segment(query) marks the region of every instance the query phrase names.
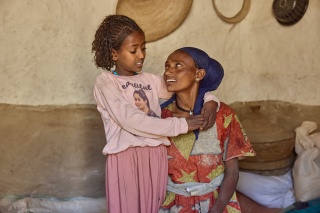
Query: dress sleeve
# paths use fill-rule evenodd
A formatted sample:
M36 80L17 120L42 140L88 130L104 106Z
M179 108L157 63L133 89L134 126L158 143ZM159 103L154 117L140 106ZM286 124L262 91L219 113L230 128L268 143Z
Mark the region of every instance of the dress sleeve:
M229 160L233 158L237 158L241 159L247 156L255 156L255 153L248 138L245 133L236 114L229 108L225 114L224 115L224 124L225 128L227 128L226 134L226 138L228 138L225 143L224 146L224 155L223 160Z
M162 136L174 136L188 132L188 126L185 118L174 118L162 119L148 116L143 112L131 106L131 104L124 98L125 96L124 92L120 90L117 83L115 79L112 79L106 76L99 75L96 80L94 88L94 96L96 100L99 111L103 117L105 110L109 116L122 128L127 131L133 134L144 137L154 138L158 138Z

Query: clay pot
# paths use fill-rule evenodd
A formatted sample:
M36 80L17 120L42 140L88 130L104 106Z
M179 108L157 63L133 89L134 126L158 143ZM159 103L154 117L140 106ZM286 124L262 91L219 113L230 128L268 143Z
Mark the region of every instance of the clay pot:
M283 175L291 168L294 161L294 154L293 150L295 141L295 134L267 120L260 112L260 106L252 106L252 112L246 120L241 121L243 128L247 135L252 146L256 153L256 157L248 157L244 159L239 161L239 168L243 171L247 171L264 175Z

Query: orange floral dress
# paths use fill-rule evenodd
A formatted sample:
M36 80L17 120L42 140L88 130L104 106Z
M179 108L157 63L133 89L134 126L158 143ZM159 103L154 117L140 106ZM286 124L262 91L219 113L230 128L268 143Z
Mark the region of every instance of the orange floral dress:
M197 140L193 131L169 139L172 145L167 148L168 152L168 167L169 179L176 184L183 184L193 182L204 183L208 183L223 173L225 169L224 162L234 158L242 158L246 156L254 156L255 154L247 137L241 126L239 120L233 110L227 105L221 102L220 109L216 116L216 124L211 128L206 131L200 131ZM169 191L167 191L166 198L159 212L179 212L184 213L207 212L213 205L219 194L219 187L214 190L206 194L198 196L186 196ZM232 213L241 212L239 203L236 196L236 191L233 195L223 213ZM171 104L162 110L162 118L172 117L171 109L173 105Z

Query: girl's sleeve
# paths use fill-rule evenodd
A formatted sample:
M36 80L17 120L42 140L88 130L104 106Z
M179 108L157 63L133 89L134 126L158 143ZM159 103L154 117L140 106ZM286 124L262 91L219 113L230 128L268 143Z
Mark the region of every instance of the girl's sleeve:
M124 98L125 94L118 88L118 84L112 79L108 78L105 76L99 75L96 80L94 91L94 96L96 100L100 112L103 117L103 111L107 111L110 117L122 128L127 131L133 134L144 137L154 138L158 138L164 136L175 136L186 133L188 130L188 126L185 118L174 118L162 119L148 116L143 112L131 106L131 104Z
M155 78L154 81L157 85L159 98L162 99L167 100L171 98L173 94L172 92L168 92L166 86L164 79L162 76L154 75L153 77Z
M108 154L117 153L120 151L127 149L129 147L141 146L141 141L145 142L144 137L139 136L132 134L119 126L110 116L109 113L98 105L97 108L101 115L103 121L105 133L105 136L107 144L104 148L103 150L103 154L107 155ZM153 144L153 142L157 145L162 143L163 144L167 144L168 142L167 137L152 138L148 137L148 144Z
M214 95L209 92L205 93L204 99L204 103L208 102L209 101L213 101L217 103L218 104L217 111L218 112L220 108L220 102L218 98Z

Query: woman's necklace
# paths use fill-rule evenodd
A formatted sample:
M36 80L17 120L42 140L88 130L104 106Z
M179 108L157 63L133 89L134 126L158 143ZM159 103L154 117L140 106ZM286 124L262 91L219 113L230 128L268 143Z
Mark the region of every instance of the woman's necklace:
M176 105L177 108L182 111L185 112L189 113L190 116L193 115L193 110L188 110L184 109L179 106L177 101L175 101Z

